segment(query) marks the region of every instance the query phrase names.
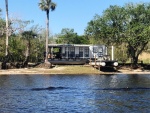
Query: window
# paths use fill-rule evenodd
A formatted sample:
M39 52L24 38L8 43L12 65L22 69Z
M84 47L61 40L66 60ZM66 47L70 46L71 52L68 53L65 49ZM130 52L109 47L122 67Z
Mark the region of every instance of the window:
M103 49L104 48L100 47L98 49L98 54L99 58L101 56L103 56Z
M68 52L68 57L71 58L75 57L75 48L73 47L65 47L65 54L67 58L67 54Z
M83 57L83 47L79 47L79 57Z
M89 48L87 47L85 47L84 50L85 57L89 57Z
M102 56L103 56L103 48L100 46L96 46L94 47L93 48L93 53L97 53L99 57Z
M97 53L98 51L98 47L93 47L93 53Z
M73 47L68 48L69 50L69 57L73 58L74 56L75 58L75 48Z

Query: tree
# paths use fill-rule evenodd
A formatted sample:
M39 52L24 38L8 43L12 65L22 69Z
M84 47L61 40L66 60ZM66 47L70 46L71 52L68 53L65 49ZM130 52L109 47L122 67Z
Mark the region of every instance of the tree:
M6 10L6 53L5 54L7 57L8 53L8 38L9 30L8 32L9 28L7 27L9 27L8 23L9 25L8 18L8 0L5 0Z
M76 32L75 34L74 29L64 28L60 31L62 32L57 36L56 43L67 44L85 44L89 43L88 40L87 41L85 36L79 36Z
M53 0L40 0L39 6L41 10L46 12L46 18L47 16L46 21L46 27L47 25L46 30L46 54L45 63L48 63L48 45L49 31L49 13L51 8L51 11L54 11L56 6L56 4L51 1Z
M2 59L5 55L5 37L0 37L0 62L2 62Z
M24 54L26 46L25 42L24 44L25 41L21 38L19 38L19 36L14 34L12 35L11 36L9 42L9 50L12 57L13 55L13 61L10 61L15 63L18 62L22 62L24 58Z
M109 45L110 44L110 40L108 40L108 37L104 34L106 33L102 34L101 32L105 32L106 29L106 27L107 26L103 25L103 18L98 15L95 15L94 19L89 22L88 21L88 25L86 29L85 30L85 34L88 38L90 41L90 43L95 44L104 44ZM103 30L104 28L105 30Z
M126 19L128 16L128 20L125 21L129 24L126 25L128 29L126 31L122 36L124 39L128 44L128 52L132 59L134 64L136 64L138 62L138 58L139 56L145 48L148 43L150 40L150 26L150 21L147 20L150 18L150 4L136 4L138 5L131 4L127 4L125 8L127 13L126 15Z
M59 35L57 40L56 41L57 43L66 44L71 44L75 43L75 39L77 42L76 38L77 40L77 33L74 33L74 29L65 28L61 30L61 34Z
M150 4L137 4L135 5L131 3L124 6L125 7L115 6L111 6L107 9L104 12L102 16L97 16L89 23L93 22L93 27L92 27L90 23L86 30L88 35L91 34L95 37L99 38L99 39L104 41L104 42L113 44L117 44L121 45L121 43L123 44L127 44L127 48L129 56L132 58L134 64L136 65L138 61L138 57L141 52L143 51L150 40L150 26L149 28L150 22L149 20L150 16ZM93 29L89 29L89 28L93 28Z
M3 35L7 32L5 32L6 24L5 20L4 20L0 18L0 37L5 36Z
M31 39L35 38L33 37L37 35L32 31L24 31L22 34L23 39L26 41L26 49L25 56L25 60L23 64L25 67L28 66L29 59L31 46Z

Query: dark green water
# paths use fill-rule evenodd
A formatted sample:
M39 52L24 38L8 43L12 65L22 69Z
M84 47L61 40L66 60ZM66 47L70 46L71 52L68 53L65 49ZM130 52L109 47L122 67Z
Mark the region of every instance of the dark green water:
M125 75L121 74L122 75L64 75L35 75L37 76L31 75L10 75L0 76L0 113L150 113L150 75Z

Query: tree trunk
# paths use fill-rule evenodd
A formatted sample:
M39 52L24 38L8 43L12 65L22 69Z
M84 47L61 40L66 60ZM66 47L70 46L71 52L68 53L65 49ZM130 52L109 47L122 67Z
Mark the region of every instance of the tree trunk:
M26 57L23 63L23 67L28 67L29 57L30 56L26 56Z
M9 28L8 23L8 0L5 0L6 8L6 50L5 54L7 57L8 53L8 35L9 31L7 30L9 30L8 26Z
M133 64L135 64L135 66L138 62L138 57L134 56L133 59Z
M137 68L138 67L137 63L138 65L138 56L132 56L132 68Z
M49 11L46 12L47 17L46 24L46 52L45 59L45 63L48 63L48 45L49 31Z
M29 58L30 50L30 41L27 42L27 47L25 55L25 59L23 63L23 67L28 67Z

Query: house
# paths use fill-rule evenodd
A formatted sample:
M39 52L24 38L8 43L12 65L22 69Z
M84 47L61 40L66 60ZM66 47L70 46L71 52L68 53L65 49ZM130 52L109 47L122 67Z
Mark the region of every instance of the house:
M82 59L80 58L84 59L97 58L107 55L107 47L104 45L93 45L77 44L49 44L49 46L48 44L49 52L53 57L51 58L59 58L64 59L62 58L67 59L78 58Z
M53 64L82 64L89 63L90 65L107 66L118 66L118 62L114 60L113 61L113 56L111 60L107 52L107 47L104 45L96 45L78 44L48 44L49 52L49 62L51 62ZM113 54L113 49L112 52Z

